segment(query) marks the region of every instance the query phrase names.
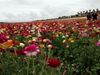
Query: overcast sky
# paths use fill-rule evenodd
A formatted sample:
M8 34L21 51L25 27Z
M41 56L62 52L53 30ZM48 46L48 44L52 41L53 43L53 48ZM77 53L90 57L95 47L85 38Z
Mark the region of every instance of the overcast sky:
M28 21L39 20L44 19L53 18L61 16L66 16L70 15L75 14L79 11L98 8L100 9L100 0L0 0L0 22L15 22Z

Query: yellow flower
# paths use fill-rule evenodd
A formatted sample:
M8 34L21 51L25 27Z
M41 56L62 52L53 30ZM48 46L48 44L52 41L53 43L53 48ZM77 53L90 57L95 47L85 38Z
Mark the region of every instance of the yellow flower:
M0 47L2 50L3 47L0 43Z
M62 43L65 43L66 41L67 40L63 40Z
M32 41L37 41L37 37L32 37Z
M72 40L69 42L73 43L76 41Z
M70 43L73 39L74 38L69 38L68 40Z
M59 34L62 34L62 32L59 32Z
M69 38L68 41L72 43L76 42L74 41L73 38Z
M45 48L44 44L40 44L40 46L39 44L40 48Z
M96 30L96 32L100 32L100 30Z

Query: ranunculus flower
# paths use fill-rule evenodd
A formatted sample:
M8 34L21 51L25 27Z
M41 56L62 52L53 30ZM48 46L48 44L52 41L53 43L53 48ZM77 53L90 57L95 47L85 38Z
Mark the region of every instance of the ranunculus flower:
M24 47L26 45L24 43L20 43L19 46Z
M62 43L66 43L66 40L63 40Z
M38 45L41 47L39 48L45 48L45 45L43 44Z
M61 63L61 61L59 59L55 58L47 58L48 66L55 68L59 67Z
M73 38L69 38L68 41L69 42L73 42L74 41Z
M49 44L53 42L49 39L43 39L44 44L45 43L48 43Z
M35 43L31 45L26 47L22 50L20 50L16 51L17 55L24 55L31 56L35 56L39 54L40 52L39 46Z
M16 47L16 45L20 45L20 41L13 41L13 43Z
M4 46L8 48L14 47L13 46L13 41L11 40L6 41L8 42L3 43Z
M96 46L100 46L100 42L99 40L96 44Z
M37 41L37 37L32 37L32 41Z
M89 34L85 33L82 33L81 36L84 37L89 37Z
M43 42L43 37L42 36L37 38L37 42Z
M0 43L3 43L7 41L9 39L7 37L1 34L0 35Z
M89 22L88 25L88 26L92 26L93 24L93 22Z
M49 44L47 47L50 49L53 48L53 45Z
M0 47L0 52L4 52L5 50L1 48Z

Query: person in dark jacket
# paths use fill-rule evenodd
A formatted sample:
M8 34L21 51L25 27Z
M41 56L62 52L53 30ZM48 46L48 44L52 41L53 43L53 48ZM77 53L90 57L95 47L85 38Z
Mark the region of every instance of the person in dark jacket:
M92 15L93 21L98 19L97 18L98 15L96 11L93 11Z
M92 18L92 16L90 12L87 12L87 20L91 20Z

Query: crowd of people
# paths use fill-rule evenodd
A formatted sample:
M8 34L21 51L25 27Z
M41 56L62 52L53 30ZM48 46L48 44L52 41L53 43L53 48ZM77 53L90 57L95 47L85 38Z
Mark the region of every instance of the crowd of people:
M97 20L97 16L98 16L97 12L93 11L94 12L88 12L87 15L87 20Z
M79 13L78 11L78 15L77 13L78 17L87 17L87 20L97 20L99 15L100 15L100 10L98 9L95 10L95 9L91 10L85 11Z
M92 21L99 19L100 19L100 10L98 9L91 9L93 10L82 11L77 13L77 14L69 16L62 16L57 18L59 19L63 19L70 18L83 17L87 17L87 20Z

